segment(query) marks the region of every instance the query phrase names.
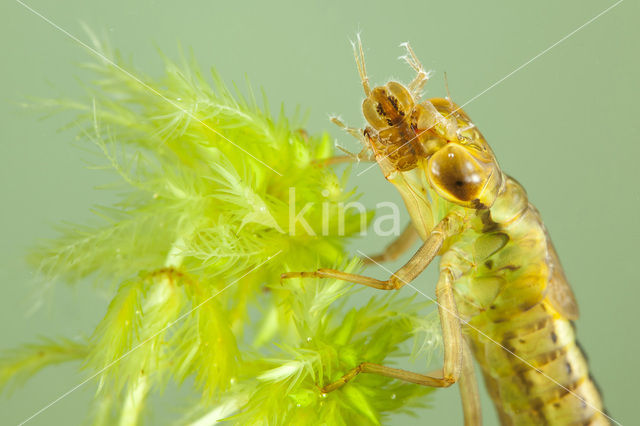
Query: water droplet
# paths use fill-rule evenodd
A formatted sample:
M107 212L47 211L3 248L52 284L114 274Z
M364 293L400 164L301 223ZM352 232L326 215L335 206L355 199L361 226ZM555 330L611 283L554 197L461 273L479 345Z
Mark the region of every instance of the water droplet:
M297 406L295 407L301 407L301 404L299 403L295 405Z
M321 396L321 398L327 398L327 394L326 393L322 393Z
M397 399L396 398L396 394L394 393L392 394L391 394L390 398L393 400Z
M309 344L312 340L312 338L311 337L307 337L307 339L306 339Z
M329 197L330 193L331 192L327 189L325 189L321 191L322 196L327 197Z

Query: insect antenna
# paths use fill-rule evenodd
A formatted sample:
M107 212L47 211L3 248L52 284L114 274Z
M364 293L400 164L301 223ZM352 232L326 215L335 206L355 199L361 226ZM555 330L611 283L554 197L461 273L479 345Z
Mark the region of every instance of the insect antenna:
M457 110L452 100L451 94L449 88L448 81L448 77L446 71L442 74L444 74L444 80L445 88L447 95L446 99L449 103L452 113L453 114L457 117L459 117L458 113L457 115Z
M458 112L460 108L453 103L451 95L449 89L447 73L444 71L444 81L445 87L447 94L447 100L449 104L451 111L451 115L459 119L462 119L461 115ZM474 123L469 123L469 125L463 128L458 128L456 123L456 134L459 140L463 139L462 133L475 127Z

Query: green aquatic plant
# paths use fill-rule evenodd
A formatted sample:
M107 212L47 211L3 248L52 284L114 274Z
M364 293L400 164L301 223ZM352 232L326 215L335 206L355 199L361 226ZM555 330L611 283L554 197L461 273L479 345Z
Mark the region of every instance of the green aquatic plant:
M72 283L91 280L111 293L111 299L96 328L83 340L49 339L4 353L0 360L0 386L19 384L45 367L65 362L78 362L78 382L91 377L85 386L98 386L90 419L95 424L138 424L151 409L150 397L170 385L192 388L191 396L176 409L184 415L175 422L203 425L222 419L234 424L379 424L384 416L422 406L429 389L367 374L331 394L322 394L319 387L336 379L361 361L392 363L408 352L407 343L438 342L437 317L424 315L426 304L407 298L360 289L341 281L312 279L279 281L281 272L338 266L352 272L360 269L359 259L350 257L344 246L361 231L361 215L344 207L358 196L348 185L348 174L339 175L324 161L333 155L333 144L328 134L307 135L298 119L271 115L266 102L260 106L249 87L244 97L229 90L214 71L211 85L192 61L173 62L165 58L165 75L160 80L141 75L109 48L98 44L99 56L88 66L96 75L85 100L48 100L48 107L74 110L81 140L91 144L103 159L98 168L114 171L118 181L107 187L119 197L111 207L95 207L96 222L86 226L67 225L58 238L41 244L30 257L44 278Z

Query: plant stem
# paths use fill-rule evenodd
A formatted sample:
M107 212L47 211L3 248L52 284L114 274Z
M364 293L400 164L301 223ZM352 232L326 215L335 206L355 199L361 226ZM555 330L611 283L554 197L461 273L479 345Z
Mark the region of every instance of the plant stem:
M121 413L119 425L124 426L136 425L145 402L150 387L149 378L151 371L155 366L152 364L146 366L145 370L140 371L140 375L134 384L130 385L128 390L125 396L124 405ZM171 295L171 280L168 278L164 278L157 284L149 298L145 301L143 312L147 311L154 306L163 304ZM179 267L184 257L179 253L184 241L181 236L174 243L168 253L164 266L167 267Z

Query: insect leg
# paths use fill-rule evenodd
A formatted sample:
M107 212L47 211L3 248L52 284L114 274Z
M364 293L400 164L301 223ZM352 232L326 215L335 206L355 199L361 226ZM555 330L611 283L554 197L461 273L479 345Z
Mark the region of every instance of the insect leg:
M477 388L470 353L466 347L463 339L452 288L452 274L446 269L441 272L436 291L444 344L444 364L442 370L436 373L423 374L366 362L360 364L336 381L324 386L320 391L327 393L340 388L361 373L376 374L420 385L434 387L448 387L460 380L462 400L466 426L481 425L480 409Z
M367 138L361 129L354 128L348 126L337 117L335 116L330 117L330 121L338 126L355 138L359 140L364 148L357 154L352 154L348 152L347 153L356 159L353 161L374 161L374 157L371 151L367 147L369 146ZM345 150L339 146L336 146L340 149L346 152Z
M463 359L463 343L460 322L457 316L457 310L454 299L451 283L452 279L451 274L447 269L441 273L436 290L444 343L444 365L440 374L422 374L372 363L365 362L360 364L338 380L323 387L322 392L326 393L340 388L361 373L376 374L417 384L425 386L438 387L448 387L458 381L461 375Z
M339 146L336 146L337 148L346 153L346 155L338 155L331 157L323 159L318 159L313 161L313 163L321 166L326 167L332 165L346 163L357 163L361 161L365 161L369 162L374 160L368 150L364 149L357 154L352 153L343 148Z
M416 100L419 96L424 86L429 79L429 74L424 68L411 47L408 42L406 43L402 43L400 47L404 47L408 53L400 58L404 59L407 63L417 74L408 87L411 94Z
M375 159L370 150L366 147L368 146L366 138L361 129L349 127L338 118L339 117L331 116L330 120L362 143L364 147L358 154L354 154L336 144L336 148L346 153L347 155L336 156L321 160L317 160L316 163L326 167L327 166L337 164L353 162L368 161L374 161Z
M396 260L401 255L411 248L418 238L418 234L412 223L410 222L400 235L393 242L388 245L382 253L363 259L365 264L379 263L383 262Z
M407 263L399 269L387 280L381 280L361 275L348 273L332 269L321 269L311 272L289 272L281 274L281 279L302 278L333 278L351 282L382 290L394 290L402 287L417 277L429 264L437 255L442 245L445 238L446 219L436 226L423 244Z
M329 166L337 164L358 162L361 161L358 157L358 154L353 154L351 155L345 155L335 156L328 158L320 160L315 160L314 163L322 166L323 167Z
M437 374L422 374L367 362L361 363L338 380L323 387L322 392L326 393L340 388L361 373L377 374L425 386L440 387L447 387L455 383L460 379L463 367L464 349L460 322L452 288L453 277L450 270L442 269L436 288L436 292L444 345L444 361L442 370ZM361 284L371 287L384 290L398 289L415 279L437 255L446 237L457 232L462 224L457 215L449 215L436 225L424 243L408 262L385 281L360 275L347 273L331 269L320 269L314 272L291 272L282 274L281 279L309 277L334 278ZM465 374L466 384L464 400L465 415L469 409L469 420L465 424L474 426L475 413L474 408L477 404L476 396L468 389L473 389L474 377Z
M466 426L473 425L480 425L482 422L478 385L474 367L472 355L468 343L463 341L463 355L461 376L459 382L459 392L460 392Z
M357 34L357 43L352 42L353 51L358 71L366 97L368 97L371 93L368 76L367 77L364 55L360 34Z
M330 121L336 125L344 130L355 138L361 141L363 141L364 136L363 135L361 129L351 127L347 126L344 122L340 120L340 118L335 116L331 116Z
M445 239L449 236L457 233L462 225L461 217L456 213L448 215L444 218L435 226L427 237L423 244L407 263L394 272L388 280L381 280L357 274L353 274L331 269L319 269L315 271L307 272L286 272L281 275L281 279L304 278L333 278L360 284L368 286L373 288L385 290L394 290L400 288L414 280L430 263L437 255Z

